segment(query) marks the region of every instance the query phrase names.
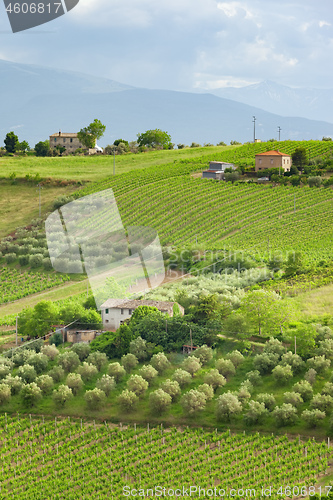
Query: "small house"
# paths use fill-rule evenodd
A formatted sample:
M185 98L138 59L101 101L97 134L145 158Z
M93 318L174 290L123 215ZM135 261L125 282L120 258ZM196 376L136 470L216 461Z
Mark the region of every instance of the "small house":
M263 170L274 168L279 168L285 172L290 170L292 164L292 160L290 155L283 153L278 150L272 150L255 155L255 171L257 172Z

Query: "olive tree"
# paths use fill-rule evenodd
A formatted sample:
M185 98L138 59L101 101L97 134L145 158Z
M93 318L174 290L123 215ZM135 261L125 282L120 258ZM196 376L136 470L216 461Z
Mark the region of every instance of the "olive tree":
M75 352L78 356L81 362L83 361L89 356L91 349L89 344L82 342L78 342L80 343L76 343L71 347L71 351Z
M226 355L226 358L232 361L232 362L236 369L244 360L244 356L237 350L234 350Z
M180 403L182 407L184 412L189 415L193 415L205 409L206 404L206 396L203 392L193 389L188 392L184 394L180 400Z
M37 376L36 370L33 366L26 364L24 365L19 367L18 370L18 376L21 377L24 382L29 383L34 382Z
M7 375L7 376L2 382L10 387L12 395L17 394L19 393L24 383L21 377L17 376Z
M94 390L89 390L84 394L84 398L89 409L93 410L97 410L101 408L105 402L106 397L105 393L101 390L97 388L92 389Z
M333 339L331 338L329 338L319 342L319 346L317 351L319 355L324 355L326 358L333 359Z
M239 389L239 391L234 395L237 395L238 400L241 402L242 406L243 408L251 397L251 394L246 387L247 386L244 386Z
M4 404L8 403L11 397L11 389L7 384L3 383L1 383L0 386L0 405L4 405Z
M265 407L268 411L272 411L276 404L276 402L275 397L271 394L265 393L261 393L257 395L257 401L261 403L264 403Z
M308 359L307 361L307 365L311 368L315 369L317 373L319 373L323 372L328 369L331 363L330 359L326 359L324 355L320 355L322 356L316 356Z
M60 382L64 377L65 376L65 372L64 369L60 366L54 366L48 373L48 375L52 377L53 381L56 383Z
M179 384L176 380L167 379L161 384L161 389L162 387L163 391L169 394L173 400L178 396L181 394L181 389Z
M0 364L0 380L4 379L10 372L10 368L7 366L3 364Z
M277 425L282 426L288 425L292 425L296 422L297 418L297 409L292 405L287 403L283 403L280 407L278 406L273 410L273 414L275 418Z
M98 371L97 367L94 365L85 361L84 361L81 366L80 365L77 371L81 375L82 379L86 382L90 380L95 376L97 375Z
M294 355L291 351L287 351L289 352L283 354L281 360L280 364L284 366L287 365L291 366L293 373L297 373L303 369L304 363L302 359L299 355L295 354Z
M182 368L186 371L190 373L193 378L194 376L194 374L198 371L199 371L202 366L199 360L194 357L190 356L184 360L182 364Z
M42 392L35 382L31 382L33 383L28 383L22 387L20 394L22 399L28 406L32 406L38 402L42 397Z
M167 358L164 353L160 352L161 353L154 354L151 359L150 363L160 374L167 369L170 365L170 364Z
M69 373L67 376L66 380L66 384L72 391L73 395L77 395L83 387L83 381L81 375L78 373Z
M58 357L58 364L63 368L65 372L71 372L73 371L79 366L80 362L79 356L74 352L73 351L69 351L69 352L60 353Z
M325 412L329 412L332 409L333 405L333 399L331 395L316 394L311 401L310 405L311 409L317 409Z
M263 349L263 353L277 355L279 359L285 352L285 348L282 343L282 342L277 339L273 337L270 337L269 341L266 343Z
M139 397L143 395L148 388L148 382L139 375L132 375L127 382L127 386L129 391L133 392Z
M214 390L212 386L205 383L200 385L197 388L198 391L203 393L205 396L207 401L213 399L214 395Z
M35 368L37 374L39 374L46 370L48 365L49 359L47 355L40 353L35 353L31 355L27 358L27 363Z
M321 422L326 416L325 412L318 409L315 409L311 410L304 410L301 415L301 416L305 421L309 427L313 428L320 424Z
M157 414L159 415L163 413L165 411L171 406L172 398L171 396L162 389L158 389L154 391L149 395L149 405L152 412Z
M130 353L132 354L140 361L146 360L148 356L147 349L147 342L140 336L130 342Z
M317 374L316 370L315 370L312 368L310 368L305 374L304 376L305 380L309 382L312 386L315 383Z
M66 385L61 384L58 388L53 391L52 397L54 402L57 406L62 407L73 397L73 393L71 389Z
M130 391L126 389L119 395L117 401L121 408L126 411L131 411L134 407L138 400L138 396L132 391Z
M97 381L96 386L99 389L103 391L106 394L107 398L111 392L115 388L116 384L114 377L110 377L110 376L105 374Z
M88 355L87 362L95 366L99 372L106 365L108 361L107 357L105 353L96 351Z
M54 383L52 377L48 376L50 375L41 375L36 379L36 383L41 390L43 394L44 395L49 394L51 391L53 387Z
M282 384L286 384L291 378L292 380L293 374L292 369L290 365L286 365L282 366L281 365L277 365L272 371L273 378L275 379L276 383Z
M218 360L217 360L215 364L216 367L220 374L227 378L235 374L236 372L235 366L231 360L222 358Z
M153 366L149 365L144 365L138 372L140 376L141 376L150 384L154 378L158 375L158 372Z
M223 387L226 383L227 382L225 377L219 373L217 369L211 369L211 370L207 372L204 376L204 383L205 383L212 386L214 390L218 388L219 387Z
M181 387L185 386L185 385L190 383L192 378L189 372L186 371L182 369L176 369L172 376L172 379L178 382L180 386Z
M115 379L116 382L119 382L121 378L125 376L126 372L123 366L120 365L120 363L116 362L112 363L110 363L108 367L108 374Z
M129 353L127 354L122 356L121 358L121 362L127 373L129 373L138 363L138 359L133 354Z
M212 359L213 357L213 350L205 344L195 349L197 350L193 351L192 356L199 358L201 364L204 365L208 364Z
M294 392L296 392L300 393L304 401L306 401L312 398L313 394L313 390L310 384L310 383L305 380L301 380L301 381L295 384L292 388Z
M55 345L44 345L41 350L42 354L46 355L49 359L53 361L58 355L59 353L59 351Z
M300 393L291 391L292 392L285 392L283 398L285 403L290 404L297 408L299 406L303 403L303 399Z
M257 354L254 358L253 367L254 365L255 370L257 370L262 374L267 374L271 372L274 367L278 364L279 360L279 356L278 354L270 353L264 353L260 354Z
M333 397L333 383L331 382L326 382L323 387L322 390L322 394L327 395L329 395Z
M254 370L252 371L251 371L246 374L247 378L253 386L254 385L258 385L262 383L262 378L259 371L258 370Z
M248 408L246 413L244 415L244 420L247 426L248 425L253 425L261 422L268 412L266 408L264 403L261 403L257 401L251 400L248 404Z
M237 396L229 391L223 394L218 397L216 407L216 416L218 420L223 420L228 421L235 416L241 413L242 409L242 405Z

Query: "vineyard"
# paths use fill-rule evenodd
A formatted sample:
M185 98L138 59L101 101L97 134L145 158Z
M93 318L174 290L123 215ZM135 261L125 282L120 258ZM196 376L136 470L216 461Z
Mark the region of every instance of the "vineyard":
M332 449L324 442L319 443L311 439L303 441L299 438L290 441L286 436L271 436L256 434L239 434L231 435L229 430L222 432L199 429L164 429L162 425L154 428L130 426L88 423L68 419L49 421L18 416L10 418L5 415L0 418L0 441L2 464L0 471L1 499L39 500L50 499L76 500L109 498L114 500L129 496L131 491L139 496L146 492L165 488L165 496L185 497L174 491L192 488L192 498L211 498L215 487L220 496L242 498L246 489L252 489L251 498L262 498L262 489L272 488L270 498L277 499L319 493L318 480L327 473L332 463Z

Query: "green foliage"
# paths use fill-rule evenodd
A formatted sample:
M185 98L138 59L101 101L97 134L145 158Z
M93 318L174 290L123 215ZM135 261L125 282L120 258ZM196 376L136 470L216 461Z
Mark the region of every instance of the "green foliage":
M283 403L280 407L277 406L273 411L273 415L275 418L276 422L278 426L292 425L296 423L297 417L297 412L296 408L292 405L287 403Z
M7 132L5 139L4 138L5 147L6 151L10 153L15 153L19 148L19 143L18 136L12 131L8 133Z
M160 415L164 412L170 408L172 400L171 396L163 390L162 389L158 389L149 394L149 402L150 410L154 413Z
M212 386L214 390L220 387L223 387L226 383L226 378L222 375L221 375L217 369L211 369L211 370L207 372L204 376L204 383L208 384Z
M150 384L154 378L158 375L158 371L150 365L144 365L138 372L140 376L141 376Z
M176 381L181 386L179 387L183 387L191 382L191 378L192 378L190 373L182 369L176 369L172 376L172 380Z
M101 371L102 369L107 363L108 362L107 357L105 353L98 352L94 352L88 355L87 362L90 363L96 367L98 371Z
M218 420L229 421L234 417L241 413L242 409L242 405L237 396L228 391L228 392L223 394L218 397L216 407L216 417Z
M140 147L144 146L150 148L156 148L160 147L164 149L172 149L171 137L168 133L163 131L159 129L152 130L148 130L145 132L137 135L137 142Z
M277 365L272 371L273 378L275 379L276 383L283 384L285 384L291 380L293 376L293 372L291 366L286 364L287 365L281 366L282 365Z
M8 384L2 383L0 385L0 406L5 404L8 403L11 397L11 389Z
M24 383L21 377L9 375L7 375L7 376L3 381L3 383L10 387L11 391L11 395L12 393L14 395L19 393Z
M198 391L203 393L204 394L207 401L213 399L214 395L214 390L212 386L206 383L199 385L197 388Z
M78 355L74 352L70 351L59 354L58 359L58 364L63 368L65 372L69 372L73 371L79 366L80 362Z
M84 393L84 398L86 402L87 406L90 410L99 410L105 403L106 396L104 392L98 388L94 388L96 389L86 391L85 395Z
M43 157L50 156L51 152L50 151L50 145L48 140L44 140L46 141L41 141L36 144L34 148L36 156L39 157Z
M63 368L60 366L54 366L48 373L49 377L50 375L56 384L57 383L61 381L64 377L65 376L65 372Z
M81 366L79 366L77 370L80 375L81 375L82 379L86 382L90 380L95 376L97 375L98 371L96 366L92 364L87 362L83 362Z
M226 359L228 359L232 362L236 369L244 360L244 356L237 350L234 350L226 355Z
M168 368L170 364L167 358L163 352L161 352L153 355L151 359L151 364L160 374Z
M199 358L201 364L204 365L208 364L212 359L213 357L213 351L211 348L204 344L193 351L192 356Z
M333 397L329 395L317 394L315 395L314 395L310 403L310 408L313 409L317 409L325 412L329 412L332 408L333 404Z
M222 359L217 360L215 364L216 367L220 374L227 378L232 376L236 374L236 369L234 365L230 359L226 359L220 358Z
M45 354L39 353L34 353L27 358L27 363L35 368L37 374L39 374L46 370L48 366L49 359Z
M255 370L248 372L246 375L251 384L256 385L260 385L262 382L262 378L260 374L259 370Z
M324 355L320 356L317 356L310 358L307 360L307 364L309 368L313 368L317 373L321 373L326 371L329 367L331 363L330 359L326 359Z
M119 364L121 363L115 362L114 363L110 363L108 367L108 374L115 379L116 382L120 382L118 381L125 376L126 372L124 367Z
M87 126L83 128L79 131L77 135L79 140L85 147L90 148L94 148L97 140L101 138L104 134L106 126L102 124L100 120L94 118L94 121Z
M285 392L283 398L284 398L284 402L292 405L296 407L300 406L303 402L303 398L301 396L298 392Z
M147 342L139 336L139 337L130 342L130 353L132 354L140 361L146 360L148 356L147 349ZM133 314L136 312L135 310Z
M122 364L125 369L128 373L133 370L138 363L138 359L133 354L129 353L126 355L122 356L121 361Z
M244 418L246 425L252 425L256 424L261 423L263 419L266 415L268 412L266 408L265 407L264 403L260 403L256 401L251 400L248 404L248 408L246 413L244 414Z
M125 411L129 411L133 410L139 398L138 397L135 392L131 391L130 391L126 389L119 395L118 399L118 403L123 410Z
M261 393L257 395L257 401L264 404L266 409L269 411L272 411L276 404L276 401L274 396L272 395L274 394L263 393Z
M130 392L134 392L138 397L143 396L143 395L148 388L148 382L138 375L131 375L131 376L127 382L128 389Z
M26 384L22 388L20 394L22 399L27 406L32 406L36 404L42 397L42 392L35 382L34 382Z
M292 164L296 166L301 172L308 163L308 157L306 148L302 147L297 147L299 148L296 148L292 155Z
M41 376L37 377L36 382L37 385L41 390L43 394L44 395L49 394L51 391L53 387L54 383L52 377L46 374L47 375L39 375Z
M191 416L196 414L200 411L204 410L206 405L206 396L203 392L193 389L188 392L184 394L180 400L180 403L183 409L184 413L185 413Z
M186 371L190 373L192 377L193 377L196 372L199 371L202 366L199 360L192 356L190 356L185 359L182 364L182 368Z
M312 368L311 368L305 373L304 378L307 381L312 385L315 383L317 374L316 370L315 370Z
M96 387L104 392L107 397L108 397L112 390L114 390L114 389L116 385L114 377L110 377L109 375L105 374L104 374L101 379L97 380Z
M176 400L174 399L181 394L181 389L179 384L176 380L166 379L161 385L162 390L167 393L171 396L172 400Z
M301 416L308 426L312 428L318 426L321 422L326 416L325 412L318 409L313 409L315 410L304 410L301 415Z
M291 366L293 372L296 373L300 372L304 366L304 363L302 359L299 355L295 354L294 355L291 351L287 351L289 352L283 354L281 358L281 362L280 362L283 366L287 365Z
M312 398L313 394L313 390L310 384L310 383L305 380L301 380L301 381L295 384L294 384L293 388L292 388L294 392L296 392L300 393L304 401L306 401Z
M78 356L81 362L83 361L89 356L90 352L90 345L86 343L82 342L78 343L76 343L71 347L71 351L75 352Z
M19 367L17 372L19 377L27 383L29 383L34 382L37 376L37 374L34 367L30 365L26 364L24 365Z
M72 390L66 385L60 385L57 389L53 391L52 397L54 402L56 406L63 407L66 403L72 399L73 395Z
M50 337L49 341L51 345L52 343L54 346L58 346L62 344L63 342L63 337L61 333L60 332L56 332Z

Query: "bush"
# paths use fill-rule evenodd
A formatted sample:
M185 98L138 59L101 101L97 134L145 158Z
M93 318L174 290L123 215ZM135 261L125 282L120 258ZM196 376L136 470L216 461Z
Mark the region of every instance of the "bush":
M288 351L288 352L282 355L281 362L280 364L284 366L286 365L290 365L294 373L299 373L297 372L301 371L304 366L304 363L302 359L299 355L295 354L294 354L290 351Z
M279 360L279 356L277 354L269 353L265 353L261 354L257 354L254 358L253 367L254 365L255 370L257 370L262 374L267 374L271 372L273 368L277 365Z
M53 391L52 397L55 404L60 407L63 407L73 396L72 390L66 385L60 385L58 389Z
M65 375L65 373L62 367L58 366L54 366L48 373L48 375L52 377L53 381L56 383L60 382L64 377Z
M273 414L276 420L277 425L281 426L288 425L294 425L297 419L297 411L296 409L293 405L285 403L280 406L281 407L276 407L273 412Z
M55 346L61 345L63 342L63 337L61 333L57 332L56 332L50 337L49 342L52 346L53 343Z
M285 392L283 398L284 396L284 402L288 404L290 404L297 408L299 406L303 403L303 400L299 392Z
M20 348L14 355L12 359L13 359L14 364L16 367L24 365L26 362L26 361L30 355L34 354L35 351L28 349L24 349Z
M90 363L96 367L99 372L100 372L103 367L107 364L108 360L106 354L101 352L96 351L90 354L87 359L87 362Z
M137 338L130 342L130 353L132 354L140 361L146 360L148 356L147 351L147 342L139 336Z
M322 391L322 394L331 396L332 398L333 396L333 384L330 382L326 382L323 387Z
M285 348L282 343L278 339L271 337L267 343L265 345L263 349L263 353L268 354L272 354L276 355L280 358L285 352Z
M128 389L130 392L134 392L138 397L142 396L148 388L148 382L138 375L132 375L127 382Z
M80 362L78 355L74 352L72 351L71 351L59 354L58 359L58 364L66 371L64 372L69 372L73 371L79 366Z
M333 405L333 399L331 395L316 394L311 401L310 406L313 409L317 409L322 411L327 412L331 410Z
M269 411L272 411L276 404L276 402L275 397L271 394L265 393L261 393L257 395L257 401L264 404L266 409Z
M328 369L331 363L329 359L326 359L324 355L320 356L316 356L308 359L307 363L309 367L314 369L318 373L324 372L324 371Z
M268 413L268 411L265 406L264 403L260 403L256 401L251 400L248 405L248 409L247 411L244 415L244 420L247 426L248 425L253 425L261 422L266 414Z
M3 365L5 364L0 364L0 380L5 378L10 372L10 370L9 366Z
M226 355L226 358L232 361L232 362L236 369L244 360L244 357L237 349Z
M24 402L29 406L31 406L37 403L42 397L42 392L35 382L33 382L27 384L22 387L20 395Z
M180 386L181 387L185 386L185 385L190 383L192 378L189 372L186 371L182 369L177 369L173 374L172 376L172 380L174 380L178 382Z
M331 338L329 338L319 342L318 353L319 355L323 355L327 358L333 359L333 339Z
M294 384L293 388L292 388L294 392L296 392L300 393L304 401L311 399L313 395L313 391L311 386L308 381L303 380L299 382L295 384Z
M167 379L161 384L161 389L162 387L163 391L169 394L173 400L178 396L181 394L181 389L179 384L176 380Z
M84 394L84 398L89 409L92 410L99 410L105 403L106 396L104 392L101 390L97 388L88 391Z
M42 266L43 264L43 254L39 254L30 255L29 258L29 264L32 269L34 269Z
M24 383L22 379L21 378L17 376L7 375L7 376L3 381L3 383L9 386L11 390L11 394L18 394L20 391Z
M282 366L281 365L277 365L272 371L273 378L274 378L276 383L282 384L286 384L293 376L293 373L290 365L286 365Z
M116 382L119 382L120 379L125 376L126 372L123 366L119 365L121 364L117 362L113 362L115 363L110 363L108 367L108 374L115 379Z
M9 402L11 397L11 388L7 385L5 383L1 383L0 386L0 405L3 405Z
M156 369L150 365L144 365L139 371L139 375L143 377L148 383L150 386L150 384L154 378L158 375L158 373Z
M236 371L235 367L231 360L225 359L218 359L215 365L220 374L227 378L233 375L235 375Z
M205 396L207 401L213 399L214 395L214 390L212 386L205 383L200 385L197 388L198 391L203 393Z
M228 392L223 394L219 396L217 400L216 411L216 416L218 420L224 420L229 421L233 417L241 413L242 409L242 405L237 396L228 391Z
M128 390L125 390L119 395L117 400L121 408L125 411L131 411L134 407L138 400L138 396L133 392Z
M29 255L20 255L18 259L19 261L20 266L25 266L29 264Z
M180 401L182 407L184 412L189 415L193 415L200 411L204 410L206 403L206 396L204 393L194 389L193 389L183 395Z
M252 371L251 371L246 374L247 378L253 386L254 385L258 385L262 383L262 378L259 371L258 370L254 370Z
M98 371L96 366L92 364L87 362L83 362L83 364L79 367L77 371L81 375L82 379L86 382L90 380L95 376L97 375Z
M39 375L41 376L37 377L36 382L37 386L41 389L42 393L45 395L50 393L53 387L54 383L52 377L51 377L48 375Z
M34 367L30 365L26 364L24 365L19 367L18 372L18 376L22 378L23 381L27 383L31 383L35 381L37 374Z
M105 375L101 376L103 377L97 381L96 386L97 388L101 390L105 393L107 397L110 395L111 391L115 389L116 383L114 377L110 377L110 376L105 374Z
M48 366L49 358L45 355L41 353L35 353L31 355L27 358L27 363L35 368L37 374L39 374L46 370Z
M251 397L251 393L247 390L246 385L245 387L241 387L239 391L236 394L238 399L241 403L243 407L244 407L247 402L250 398Z
M55 345L44 345L41 350L42 354L46 355L47 357L53 361L58 355L59 353L59 351Z
M121 362L125 369L128 374L138 363L138 359L133 354L129 353L121 357Z
M240 387L240 389L244 389L250 393L252 393L254 388L252 383L248 380L244 380L241 384Z
M218 388L219 387L223 387L226 383L226 378L222 375L219 373L217 369L212 369L204 375L204 383L205 383L212 386L214 390Z
M192 378L196 372L200 370L201 366L202 366L199 360L192 356L190 356L184 360L182 364L183 369L191 374Z
M320 424L320 423L326 416L325 412L317 409L313 409L315 410L304 410L301 415L301 416L305 421L309 427L315 427Z
M162 389L158 389L154 391L149 395L149 403L151 411L159 415L161 414L168 409L171 405L172 399L171 395L170 395L163 390Z
M168 368L170 364L167 358L164 353L160 352L161 353L154 354L151 359L150 363L160 374Z
M6 263L8 264L12 263L16 261L17 257L16 253L7 253L5 256Z
M81 362L83 361L89 356L90 352L90 345L86 343L82 342L78 343L76 343L71 347L71 351L75 352L78 356Z
M316 370L315 370L312 368L310 368L305 374L304 376L305 380L309 382L312 386L315 383L317 374Z
M83 387L83 383L81 375L77 373L69 373L67 376L66 380L66 384L72 391L73 395L77 395Z
M205 344L195 350L192 354L192 356L199 358L201 364L204 365L208 364L212 359L213 357L213 350Z
M308 177L308 183L310 187L320 187L322 184L322 178L319 176L312 176Z

